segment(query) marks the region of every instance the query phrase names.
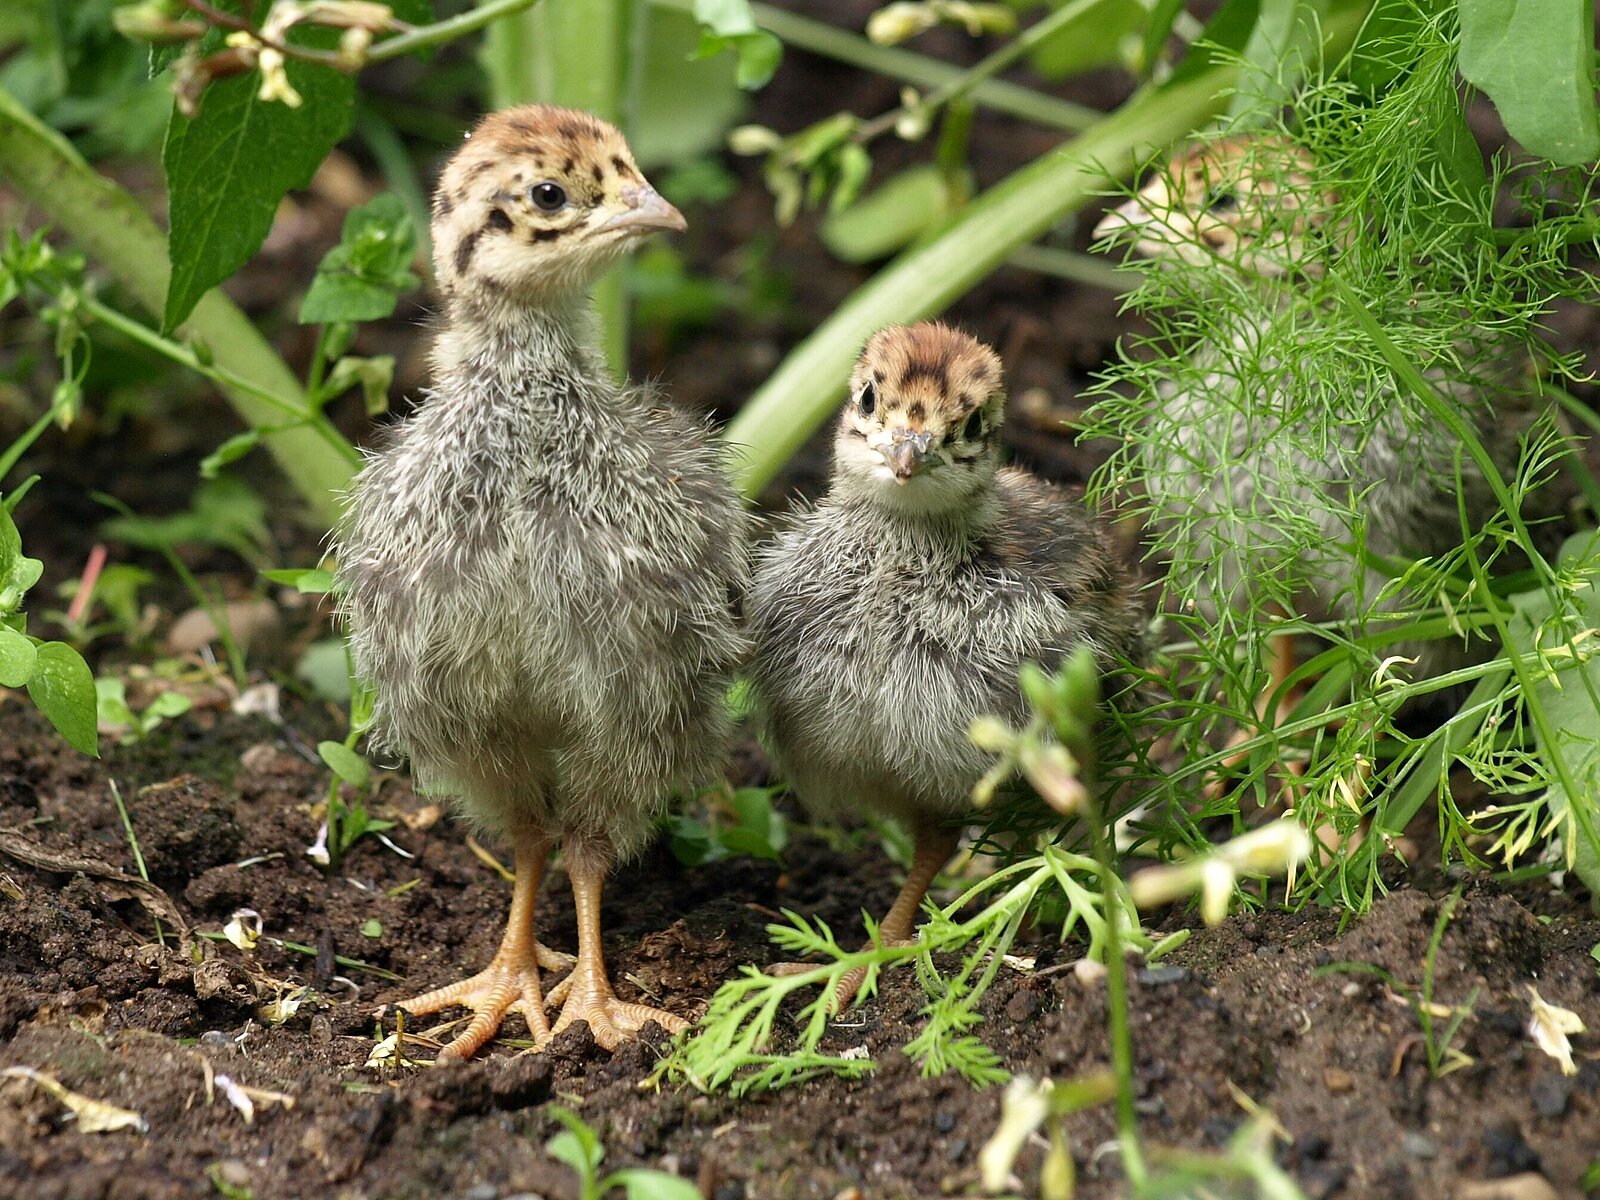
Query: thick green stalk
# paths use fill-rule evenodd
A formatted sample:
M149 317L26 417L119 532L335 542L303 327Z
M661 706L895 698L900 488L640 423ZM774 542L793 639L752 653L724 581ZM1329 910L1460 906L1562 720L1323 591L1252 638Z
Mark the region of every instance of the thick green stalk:
M481 57L489 78L490 104L495 109L528 102L554 103L586 110L609 121L628 135L632 119L635 35L643 19L636 0L544 0L542 4L490 26ZM628 331L624 264L608 273L593 291L608 359L619 375L626 372Z
M736 479L748 495L756 495L832 412L853 361L869 336L882 326L932 316L957 299L1020 248L1032 242L1064 216L1088 203L1113 179L1128 177L1149 154L1186 135L1226 107L1236 67L1218 64L1186 80L1142 93L1079 137L1021 169L974 200L933 237L909 249L850 296L836 312L794 350L728 426L724 437L736 450Z
M43 124L0 88L0 174L105 269L150 314L158 317L163 307L169 271L165 237L129 192L95 172L66 140ZM295 375L245 315L219 291L213 289L200 302L180 332L186 339L204 345L216 366L281 399L276 406L241 388L224 387L223 392L240 417L253 427L281 425L284 410L308 414L305 396ZM351 448L330 446L323 433L308 425L271 434L264 443L319 521L330 526L339 513L338 495L351 478Z
M769 4L753 3L750 10L757 25L790 46L927 89L949 86L966 74L963 68L906 49L876 45L859 34ZM968 97L981 106L1050 127L1076 132L1089 127L1101 118L1099 111L1009 82L987 78L971 89ZM650 0L653 6L691 12L694 0Z

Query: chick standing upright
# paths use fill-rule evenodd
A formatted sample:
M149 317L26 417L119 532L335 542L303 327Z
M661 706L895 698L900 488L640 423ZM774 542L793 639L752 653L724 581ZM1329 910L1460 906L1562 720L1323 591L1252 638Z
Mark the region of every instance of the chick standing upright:
M432 230L445 318L433 354L434 388L360 474L336 545L356 668L377 690L375 726L380 743L408 755L420 785L455 795L471 820L511 838L517 863L508 928L493 962L480 974L401 1004L414 1015L465 1005L474 1017L440 1058L468 1058L494 1035L507 1011L521 1011L538 1043L580 1019L608 1049L651 1019L676 1032L685 1024L669 1013L616 999L606 973L600 937L600 890L609 867L640 849L672 789L706 781L719 772L726 739L724 691L744 648L729 603L745 583L746 518L699 423L663 405L648 388L616 384L604 362L587 287L625 249L652 230L682 231L684 218L645 181L618 131L586 113L529 105L486 117L444 169L434 200ZM560 840L577 907L578 955L571 974L545 999L538 970L570 962L539 944L532 923L541 873L554 842ZM553 1028L543 1009L565 998Z
M759 553L748 608L756 702L775 761L805 804L823 812L866 808L897 818L914 833L917 848L907 881L879 929L886 943L907 942L925 890L959 843L951 820L971 811L971 791L993 760L967 740L973 718L992 713L1020 724L1026 719L1017 674L1027 660L1051 669L1080 646L1090 646L1102 670L1140 653L1144 621L1105 531L1077 502L1020 470L1000 467L998 434L1005 406L1001 366L994 352L969 336L938 323L883 329L869 341L850 379L850 396L838 423L831 489ZM847 976L835 999L841 1006L852 998L861 980Z

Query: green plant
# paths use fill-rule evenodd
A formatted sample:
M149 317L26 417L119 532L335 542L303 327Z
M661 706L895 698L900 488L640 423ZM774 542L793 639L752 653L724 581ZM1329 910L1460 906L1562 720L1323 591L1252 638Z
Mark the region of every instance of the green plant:
M172 691L162 691L136 713L128 703L125 683L120 677L100 676L95 681L97 724L111 732L122 730L118 740L125 744L142 740L166 721L189 711L193 702L188 696Z
M1441 903L1423 962L1421 983L1415 987L1404 984L1388 971L1373 964L1357 962L1335 962L1319 968L1313 974L1318 977L1333 973L1363 973L1375 976L1407 1001L1422 1028L1422 1041L1430 1075L1436 1079L1473 1064L1474 1060L1452 1044L1467 1018L1471 1016L1480 989L1475 986L1463 1004L1451 1006L1437 1003L1434 998L1434 984L1439 949L1445 932L1460 903L1461 891L1459 887Z
M600 1176L599 1168L606 1152L596 1132L575 1112L559 1104L550 1104L545 1111L567 1128L546 1142L547 1153L573 1169L578 1177L578 1200L602 1200L619 1188L628 1200L702 1200L700 1190L687 1180L667 1172L641 1168L625 1168Z
M1460 380L1498 379L1499 363L1523 353L1532 366L1515 400L1583 416L1560 389L1577 368L1542 345L1542 315L1557 298L1593 295L1595 278L1573 263L1573 249L1596 245L1595 173L1500 157L1485 164L1465 126L1454 9L1425 5L1396 27L1392 6L1375 14L1348 54L1330 59L1299 82L1288 124L1266 121L1268 144L1295 144L1315 166L1300 174L1278 168L1273 185L1320 216L1284 275L1255 279L1212 256L1143 274L1127 302L1150 320L1152 335L1130 341L1103 386L1087 432L1116 441L1093 489L1103 498L1134 499L1165 567L1159 649L1139 737L1169 739L1180 751L1177 771L1136 763L1130 773L1144 802L1176 819L1141 825L1140 834L1163 855L1208 845L1211 821L1289 795L1300 823L1330 834L1299 895L1364 909L1378 889L1377 868L1392 841L1429 800L1437 800L1446 853L1477 861L1467 836L1491 832L1507 861L1548 821L1565 830L1569 862L1584 873L1599 846L1592 805L1563 806L1593 768L1585 743L1557 733L1592 726L1600 705L1588 668L1587 564L1574 551L1551 563L1547 532L1523 518L1558 471L1591 497L1595 489L1556 420L1533 423L1519 461L1505 477L1465 412ZM1224 514L1250 539L1258 529L1282 553L1232 586L1204 547L1202 508L1148 500L1194 487L1182 456L1145 453L1171 443L1186 415L1160 398L1183 393L1231 396L1239 428L1281 428L1254 460L1268 473L1299 457L1319 462L1350 454L1381 407L1395 406L1460 438L1466 462L1487 479L1502 512L1488 521L1460 512L1460 548L1427 561L1379 561L1361 547L1362 500L1265 486L1237 490L1247 508ZM1379 596L1356 597L1357 619L1321 622L1302 616L1303 566L1334 558L1352 561L1358 590L1367 567L1389 577ZM1413 678L1399 643L1477 643L1479 662ZM1451 796L1450 770L1463 762L1507 801L1486 813L1464 814ZM1273 636L1316 644L1315 652L1273 696L1263 649ZM1453 710L1421 735L1399 717L1423 704ZM1496 226L1495 207L1510 198L1525 206L1515 229ZM1326 545L1328 525L1357 530L1355 547ZM1246 107L1235 132L1263 129L1264 114ZM1228 789L1209 783L1237 757ZM1228 729L1246 736L1224 750Z
M685 813L669 816L666 822L672 853L685 866L699 866L733 855L778 859L789 840L788 821L773 807L772 800L783 792L781 788L732 788L725 785L706 794L706 820Z

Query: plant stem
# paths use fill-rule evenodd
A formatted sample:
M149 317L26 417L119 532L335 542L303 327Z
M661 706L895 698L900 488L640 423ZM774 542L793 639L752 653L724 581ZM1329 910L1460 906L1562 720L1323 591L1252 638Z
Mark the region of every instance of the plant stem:
M1072 0L1067 4L1036 23L975 65L943 83L917 102L892 110L864 123L853 135L853 141L863 144L892 129L901 117L915 111L930 113L946 103L970 94L978 86L1010 66L1046 39L1093 14L1107 0Z
M130 318L91 296L83 296L83 309L96 319L149 349L223 387L252 397L317 433L324 443L353 467L360 466L361 456L325 417L305 403L298 403L257 386L247 379L227 370L204 362L190 348L162 335L151 327ZM294 427L273 423L270 437ZM260 427L269 428L264 421Z
M767 4L753 3L750 8L757 25L775 35L788 45L927 89L947 86L963 74L962 69L921 54L899 48L879 46L850 31ZM1076 133L1093 125L1102 115L1096 110L1071 103L1006 81L984 80L971 89L970 99L987 108L1049 127ZM692 11L694 0L651 0L652 5L687 12Z
M489 78L489 102L494 109L529 102L556 103L586 110L616 125L627 137L631 124L635 33L640 25L637 0L547 0L537 8L491 26L481 58ZM625 264L618 264L597 283L593 293L607 359L618 376L626 372L628 341Z
M504 17L519 13L538 4L541 0L486 0L486 2L464 13L426 26L422 26L374 45L366 56L366 64L379 63L453 41L486 27Z
M932 316L960 296L1019 248L1035 240L1064 215L1089 203L1108 179L1129 176L1148 153L1183 136L1227 105L1226 91L1237 71L1232 65L1217 65L1165 86L1143 92L1078 139L1024 167L978 197L929 239L907 250L854 293L788 357L731 422L723 436L737 449L736 479L748 495L756 495L831 412L860 346L881 326Z
M65 139L41 123L5 90L0 89L0 175L107 269L143 309L156 316L162 311L170 271L165 238L131 194L94 171ZM304 395L291 370L245 315L218 290L204 296L183 328L190 338L209 347L209 358L232 379L255 381L250 390L229 383L223 394L251 427L273 425L279 411L304 412ZM317 429L302 426L266 437L266 445L319 522L331 526L340 512L338 498L352 475L353 450L334 432L343 451L335 451ZM265 403L263 395L275 396L278 405Z
M1107 1018L1113 1069L1117 1085L1117 1120L1124 1170L1132 1195L1138 1195L1147 1180L1147 1172L1139 1140L1134 1090L1134 1063L1122 928L1128 902L1121 888L1108 816L1092 798L1086 805L1084 817L1092 836L1100 877L1106 922Z

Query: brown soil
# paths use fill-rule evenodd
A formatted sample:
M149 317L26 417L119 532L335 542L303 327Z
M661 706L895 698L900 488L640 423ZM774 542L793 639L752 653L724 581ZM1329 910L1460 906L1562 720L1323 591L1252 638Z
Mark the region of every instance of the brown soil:
M323 776L294 730L203 709L96 764L61 749L39 720L11 700L0 709L0 1067L34 1067L78 1093L138 1111L149 1131L82 1134L32 1082L0 1083L0 1196L31 1200L210 1196L209 1169L248 1181L256 1197L576 1197L574 1177L542 1151L559 1127L542 1106L556 1096L578 1107L605 1141L608 1165L649 1164L695 1179L707 1197L924 1197L972 1192L978 1151L998 1122L1000 1089L976 1090L954 1077L927 1079L898 1050L916 1032L923 997L910 973L890 974L880 995L830 1029L828 1048L867 1047L880 1065L864 1082L816 1081L764 1098L641 1090L662 1038L606 1054L579 1025L538 1056L502 1046L470 1066L386 1074L367 1068L378 1004L446 981L488 960L510 890L398 777L381 794L409 860L367 838L331 876L305 859ZM1311 1197L1452 1196L1458 1182L1537 1171L1570 1196L1600 1145L1600 1064L1579 1049L1580 1073L1569 1079L1527 1039L1528 985L1600 1028L1593 947L1600 921L1570 911L1544 921L1521 900L1479 884L1467 891L1436 960L1435 999L1474 1008L1452 1045L1472 1061L1442 1078L1431 1078L1416 1016L1368 974L1315 974L1335 960L1369 963L1417 985L1439 901L1404 882L1346 930L1332 912L1238 916L1134 977L1133 1018L1142 1129L1156 1146L1219 1147L1245 1120L1241 1096L1269 1109L1287 1132L1277 1156ZM799 908L848 930L859 906L882 909L895 874L876 849L841 856L805 835L780 866L738 858L687 871L659 847L612 883L604 916L618 991L694 1017L703 998L742 963L770 961L762 909ZM1051 968L1081 951L1040 942L1034 971L1005 971L984 1002L981 1034L1015 1073L1064 1079L1107 1064L1104 991ZM260 912L267 936L250 955L202 937L203 963L179 955L170 911L161 948L151 910L92 864L136 870L110 791L119 784L149 872L190 928L215 935L240 906ZM1086 1198L1119 1194L1109 1111L1079 1115L1069 1126ZM293 1108L261 1106L252 1125L206 1085L208 1073L293 1097ZM256 1015L276 981L308 984L339 1003L307 1006L278 1026ZM572 950L571 897L559 872L546 886L538 928L551 945ZM1018 1172L1031 1193L1041 1151L1028 1149ZM504 1036L526 1035L514 1017Z

